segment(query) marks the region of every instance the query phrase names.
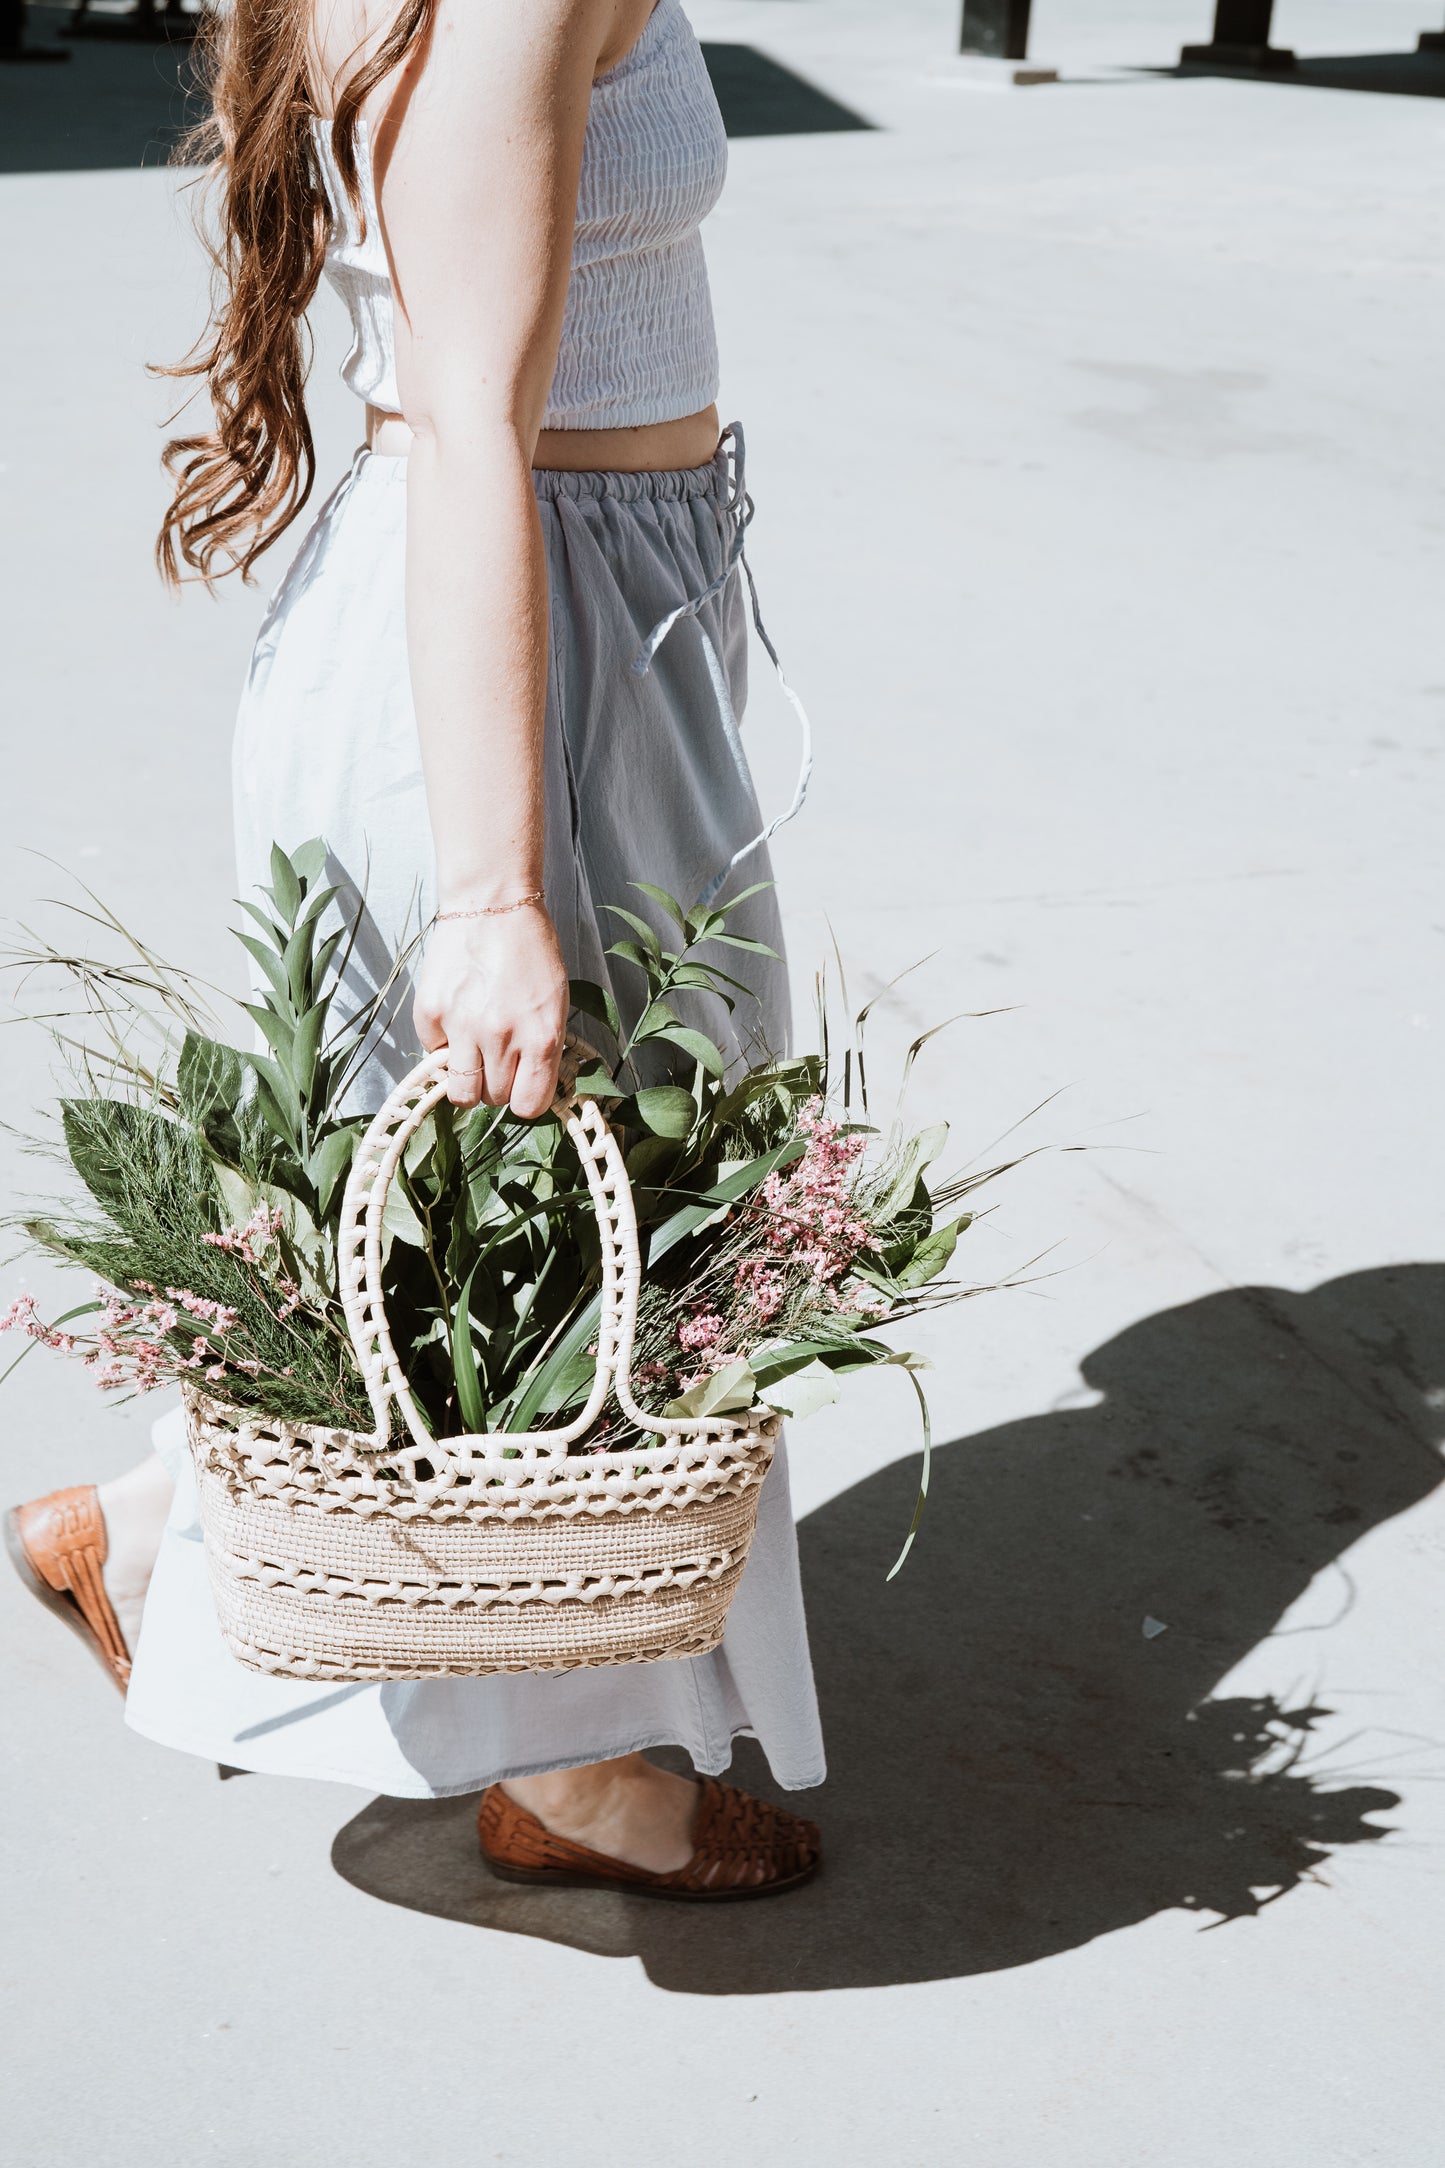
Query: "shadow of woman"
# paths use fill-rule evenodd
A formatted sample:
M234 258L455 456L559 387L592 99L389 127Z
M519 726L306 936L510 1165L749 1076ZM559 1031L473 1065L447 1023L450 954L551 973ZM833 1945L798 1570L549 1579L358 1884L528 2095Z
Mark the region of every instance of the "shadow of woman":
M1002 1426L939 1449L924 1529L901 1577L883 1582L917 1482L911 1460L886 1467L800 1524L805 1584L832 1773L825 1790L796 1800L824 1821L828 1861L818 1882L775 1904L692 1910L606 1892L531 1891L494 1882L475 1854L474 1801L374 1801L337 1834L332 1863L361 1890L422 1911L609 1955L638 1955L659 1986L705 1994L799 1991L931 1980L1025 1964L1175 1907L1235 1920L1286 1894L1336 1848L1385 1835L1367 1816L1400 1803L1381 1788L1328 1788L1300 1762L1322 1708L1210 1693L1321 1571L1368 1530L1422 1500L1442 1478L1434 1388L1445 1382L1445 1267L1418 1265L1360 1273L1300 1294L1258 1287L1216 1294L1139 1322L1089 1356L1083 1374L1101 1400ZM768 1782L756 1747L740 1743L740 1781Z

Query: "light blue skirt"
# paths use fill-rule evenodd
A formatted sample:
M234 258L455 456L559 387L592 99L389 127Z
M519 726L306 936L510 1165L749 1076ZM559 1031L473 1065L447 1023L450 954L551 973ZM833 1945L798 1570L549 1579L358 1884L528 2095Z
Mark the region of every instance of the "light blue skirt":
M737 729L746 693L746 624L738 561L745 499L724 451L704 469L645 475L535 474L549 574L551 647L546 729L547 897L572 974L611 984L624 1013L635 1013L642 986L632 967L607 958L609 902L656 917L628 882L647 879L689 903L724 877L720 893L770 877L756 799ZM780 1786L813 1787L825 1773L783 1450L763 1486L757 1532L721 1646L708 1656L577 1672L327 1686L247 1672L224 1648L211 1602L181 1413L156 1424L155 1443L176 1476L176 1496L146 1607L127 1704L127 1722L149 1738L235 1767L342 1781L400 1797L469 1793L497 1780L675 1743L710 1775L726 1769L737 1733L757 1736ZM270 846L325 837L332 868L365 901L364 934L351 955L349 994L360 1004L385 980L390 958L434 909L434 866L408 674L404 618L406 460L362 453L318 517L273 601L259 635L238 722L234 771L240 893L266 878ZM731 1013L713 997L695 994L691 1018L737 1057L787 1050L789 1017L785 966L751 957L752 996ZM371 1107L417 1059L407 988L400 986L359 1095ZM782 950L776 902L767 892L740 908L735 928Z

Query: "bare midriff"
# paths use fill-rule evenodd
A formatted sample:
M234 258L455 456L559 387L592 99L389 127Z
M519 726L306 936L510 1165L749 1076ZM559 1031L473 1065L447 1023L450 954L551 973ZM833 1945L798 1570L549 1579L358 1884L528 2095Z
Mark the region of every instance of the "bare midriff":
M539 434L533 458L533 467L555 471L594 472L657 472L700 467L708 463L716 453L720 432L717 407L711 406L695 414L666 422L611 429L544 430ZM367 444L380 456L406 456L413 434L403 416L367 406Z

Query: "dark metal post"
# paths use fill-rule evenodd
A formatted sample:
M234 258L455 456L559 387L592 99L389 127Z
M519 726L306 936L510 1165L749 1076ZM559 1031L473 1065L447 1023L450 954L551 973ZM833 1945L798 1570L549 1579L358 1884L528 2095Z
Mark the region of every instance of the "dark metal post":
M1010 60L1026 59L1031 0L964 0L960 52Z
M1418 41L1418 50L1422 53L1431 53L1438 54L1445 53L1445 30L1421 32Z
M1274 0L1217 0L1212 43L1183 47L1181 65L1220 65L1254 69L1286 69L1294 67L1295 56L1291 50L1272 47L1269 41Z
M62 48L29 46L24 37L26 0L0 0L0 62L66 61L70 55Z

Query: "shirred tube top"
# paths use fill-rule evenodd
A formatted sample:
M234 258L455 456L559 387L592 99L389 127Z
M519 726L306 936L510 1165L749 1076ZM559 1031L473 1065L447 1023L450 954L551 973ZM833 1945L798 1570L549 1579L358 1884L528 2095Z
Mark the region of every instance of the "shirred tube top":
M727 139L699 46L679 0L659 0L642 34L625 58L593 84L581 167L572 264L558 358L542 426L561 429L635 426L681 418L711 405L718 392L717 348L700 226L722 191ZM325 273L348 307L354 340L340 373L349 390L380 410L401 412L395 369L394 298L377 206L367 126L359 124L357 147L364 222L349 200L331 154L328 123L317 121L315 141L333 220Z

